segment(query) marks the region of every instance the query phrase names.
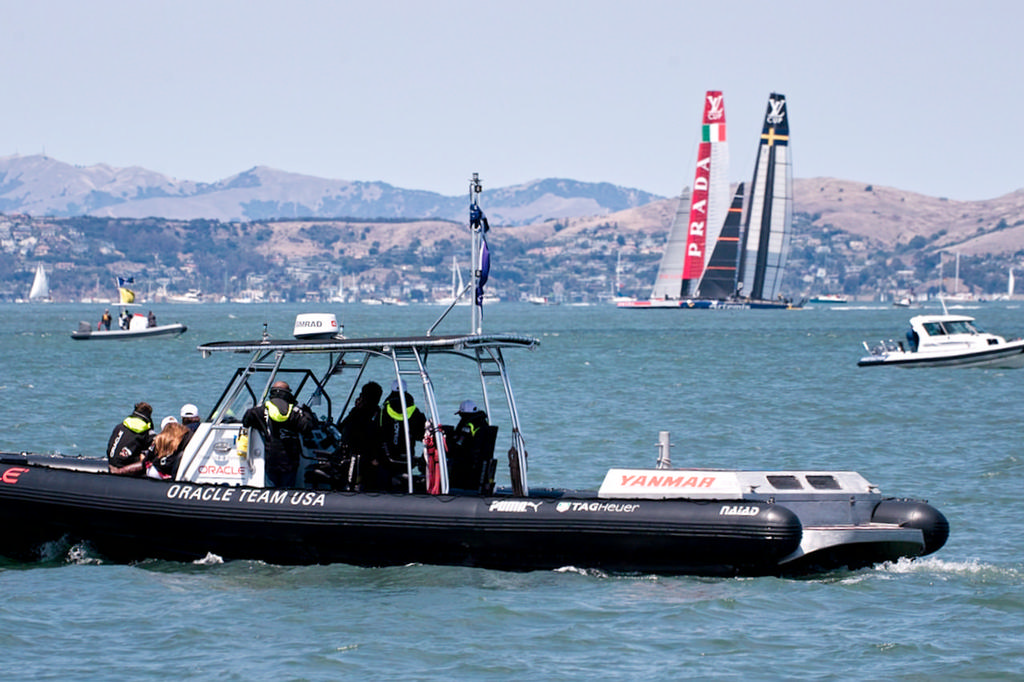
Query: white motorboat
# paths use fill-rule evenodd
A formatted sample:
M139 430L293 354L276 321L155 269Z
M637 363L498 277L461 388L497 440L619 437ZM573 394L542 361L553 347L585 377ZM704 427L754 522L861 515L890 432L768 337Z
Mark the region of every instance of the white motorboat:
M134 278L125 279L118 276L117 283L119 294L119 313L115 329L101 323L94 328L88 321L80 321L78 329L70 334L73 340L123 340L137 338L147 338L171 336L176 337L187 331L187 326L179 322L157 325L154 317L132 312L133 308L142 308L140 304L135 303L135 292L128 288L134 282Z
M127 327L120 327L112 329L92 328L89 322L80 321L78 329L71 333L71 338L77 340L124 340L138 338L149 338L169 336L179 336L187 331L187 326L178 322L167 324L150 326L146 315L138 314L132 314Z
M1016 338L1008 340L1001 336L985 332L976 325L973 317L962 315L950 314L945 309L943 314L914 316L910 320L910 327L904 340L888 339L870 347L865 341L863 346L870 354L859 359L858 366L945 367L979 367L1012 369L1024 367L1024 339Z
M845 296L834 294L822 294L809 299L809 304L823 304L838 305L847 304L850 300Z

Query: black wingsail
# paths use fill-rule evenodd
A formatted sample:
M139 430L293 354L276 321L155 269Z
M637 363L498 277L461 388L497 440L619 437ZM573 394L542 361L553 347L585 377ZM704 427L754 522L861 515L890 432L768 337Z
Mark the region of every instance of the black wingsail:
M699 296L703 298L720 299L727 299L735 295L737 283L737 270L744 195L744 184L740 183L736 189L721 232L714 246L709 262L699 286Z
M773 300L779 295L786 260L788 255L792 216L792 174L789 147L789 129L786 102L784 95L772 93L769 98L750 193L751 198L744 231L739 276L742 287L742 295L754 300Z

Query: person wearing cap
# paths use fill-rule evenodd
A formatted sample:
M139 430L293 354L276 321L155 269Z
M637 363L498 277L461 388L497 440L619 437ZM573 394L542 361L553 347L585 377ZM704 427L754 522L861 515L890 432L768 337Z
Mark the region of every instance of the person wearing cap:
M180 423L186 426L193 433L195 432L201 422L201 420L197 406L193 404L184 404L180 410Z
M143 457L153 441L152 406L145 402L139 402L134 405L133 412L114 428L108 441L107 450L108 467L111 473L122 475L139 476L144 475Z
M250 408L244 413L242 421L243 426L256 429L263 437L264 444L267 484L276 487L294 487L302 449L301 436L311 432L316 422L311 412L303 406L297 405L289 385L283 381L276 381L271 387L266 402Z
M459 417L459 421L451 434L449 458L449 473L451 487L477 490L481 484L478 460L485 430L489 426L488 415L471 400L463 400L455 413Z
M488 418L486 413L478 408L474 401L470 400L464 400L460 404L455 413L460 419L455 429L455 434L456 440L462 439L465 440L474 438L480 435L482 428L488 426Z
M410 454L414 465L423 473L423 460L415 456L415 442L422 442L426 425L426 417L415 404L404 380L395 380L391 386L391 391L381 408L379 420L380 432L388 462L388 472L390 476L390 488L403 490L408 488L404 478L408 475L405 433L403 424L408 423L412 451ZM403 395L405 403L404 412L402 406Z

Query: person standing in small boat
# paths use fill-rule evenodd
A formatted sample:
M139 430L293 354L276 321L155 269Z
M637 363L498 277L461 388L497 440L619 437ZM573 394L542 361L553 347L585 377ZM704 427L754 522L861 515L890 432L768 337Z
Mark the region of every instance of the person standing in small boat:
M147 327L152 328L157 326L157 322L156 317L153 311L149 311L147 319Z
M105 309L101 319L100 324L105 331L109 331L111 326L112 321L112 317L109 311L109 309Z
M152 406L145 402L139 402L134 405L133 412L115 427L108 441L107 450L108 467L111 473L123 475L138 476L144 475L143 457L153 441Z
M403 482L407 473L406 443L403 422L408 422L411 444L413 465L423 471L423 459L415 457L415 442L422 442L426 425L426 417L415 404L413 398L407 391L407 382L395 380L392 384L390 394L386 399L380 413L380 434L383 441L391 481L389 487L396 489L405 489ZM402 397L404 393L405 411L402 410Z
M364 384L350 411L338 424L340 440L337 458L331 463L334 470L333 478L347 489L351 489L354 484L361 484L364 490L379 490L382 453L379 431L379 404L382 394L382 387L378 383L371 381Z
M250 408L245 412L242 422L245 427L254 428L263 436L266 460L266 475L268 484L275 487L294 487L302 450L301 435L310 433L315 424L314 417L305 407L298 405L288 383L283 381L277 381L272 386L265 404Z

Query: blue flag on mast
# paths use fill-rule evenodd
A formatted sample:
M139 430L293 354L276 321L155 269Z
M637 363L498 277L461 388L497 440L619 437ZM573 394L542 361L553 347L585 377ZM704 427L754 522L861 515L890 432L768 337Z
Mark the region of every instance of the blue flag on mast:
M490 263L490 258L488 246L485 238L481 237L481 245L479 269L480 275L478 279L476 291L476 305L483 307L484 287L488 280Z
M480 233L481 243L479 261L477 269L479 273L475 295L476 305L482 307L484 294L484 287L488 279L490 263L490 257L485 235L489 230L489 223L481 208L475 202L470 205L470 228Z

